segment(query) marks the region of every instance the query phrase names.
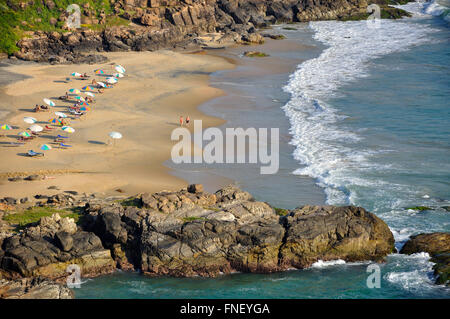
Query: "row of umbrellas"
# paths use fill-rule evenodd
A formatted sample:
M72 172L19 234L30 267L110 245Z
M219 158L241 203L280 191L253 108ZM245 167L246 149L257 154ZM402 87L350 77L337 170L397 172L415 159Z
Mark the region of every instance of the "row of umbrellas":
M114 84L118 82L118 78L124 77L125 69L122 65L117 65L113 68L118 72L106 78L106 82L110 84ZM25 123L34 124L28 128L30 131L36 133L42 132L45 128L35 123L38 121L33 117L24 117L23 119ZM62 122L59 118L67 118L66 114L62 112L54 112L57 117L48 121L54 124L61 124ZM83 106L79 109L82 111L90 111L89 105L82 96L75 96L75 99L81 101L80 105ZM93 87L89 85L82 88L84 94L91 97L95 97L95 94L88 91L93 91ZM122 139L122 134L114 131L109 133L109 136L114 139ZM63 126L61 129L65 132L70 133L74 133L75 129L69 126ZM43 98L44 103L52 107L56 105L53 101L47 98ZM43 144L40 148L42 150L52 150L51 146L47 144ZM10 130L13 128L9 125L5 124L0 127L1 130ZM19 136L26 137L31 137L30 133L23 131L18 134ZM80 94L81 90L73 88L69 90L70 93L75 94ZM105 70L100 69L93 71L97 74L105 74ZM72 76L80 77L83 75L77 72L72 72ZM107 87L106 83L100 82L96 83L103 87Z

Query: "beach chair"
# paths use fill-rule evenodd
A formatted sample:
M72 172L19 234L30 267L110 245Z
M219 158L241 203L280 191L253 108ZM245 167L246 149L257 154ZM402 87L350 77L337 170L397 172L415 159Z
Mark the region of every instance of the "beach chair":
M43 157L44 155L44 153L42 153L34 152L33 150L29 150L27 153L27 156L32 157Z
M54 128L47 125L45 125L44 130L49 131L53 130Z
M72 145L65 144L62 142L58 145L60 145L60 148L66 149L72 147Z
M31 136L27 137L22 136L18 138L18 141L23 142L29 141L35 138L33 137L35 136Z

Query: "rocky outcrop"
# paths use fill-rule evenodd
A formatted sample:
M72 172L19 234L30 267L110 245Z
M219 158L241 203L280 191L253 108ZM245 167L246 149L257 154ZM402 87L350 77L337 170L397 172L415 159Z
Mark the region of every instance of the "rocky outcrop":
M435 263L434 270L436 277L436 284L444 284L448 286L450 283L450 233L432 233L428 234L421 234L413 236L407 241L399 253L406 254L411 254L421 252L425 252L429 253L431 257L431 261Z
M317 20L340 19L365 14L368 3L381 1L351 0L194 0L187 1L165 0L158 1L136 0L118 0L112 3L114 14L134 23L127 26L110 26L100 31L85 29L80 31L74 30L62 34L58 32L26 32L26 36L16 44L19 49L15 54L16 58L41 62L60 63L94 63L103 62L107 58L92 52L117 51L138 51L177 47L184 48L198 48L202 45L197 37L208 32L219 32L223 36L216 41L220 44L232 41L239 43L260 43L264 41L257 29L278 22L300 22ZM83 12L82 23L101 24L92 8L84 8ZM68 17L62 14L59 20L64 20ZM97 15L106 19L104 12Z
M82 275L86 277L99 275L111 272L115 269L115 264L111 256L111 252L103 247L100 238L91 232L86 232L78 229L72 218L60 218L57 213L51 217L42 217L38 225L27 228L19 234L4 239L0 253L0 270L5 278L30 277L41 276L47 278L63 281L69 274L66 270L69 265L76 264L81 268Z
M0 279L0 299L73 299L75 294L67 287L61 284L56 283L46 279L38 278L25 278L21 279L10 281Z
M192 185L177 192L146 193L120 201L92 198L85 204L81 224L77 227L71 219L57 216L42 218L38 225L29 227L19 234L6 238L0 250L1 271L6 278L38 276L61 280L67 276L66 269L69 264L80 265L82 276L93 276L113 271L115 267L126 269L138 269L147 275L192 276L214 276L237 271L267 273L295 268L302 269L319 260L343 259L348 261L379 260L394 250L394 239L388 227L381 219L359 207L305 206L291 211L285 210L283 216L267 203L255 201L252 195L233 186L226 187L213 194L205 192L201 185Z

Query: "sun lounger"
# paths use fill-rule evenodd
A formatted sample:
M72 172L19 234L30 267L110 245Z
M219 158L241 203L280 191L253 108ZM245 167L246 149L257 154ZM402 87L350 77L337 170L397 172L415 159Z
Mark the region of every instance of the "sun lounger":
M29 141L35 138L33 137L35 136L26 137L22 136L18 138L18 141Z
M72 145L65 144L61 142L60 145L60 147L65 149L66 148L72 147Z
M27 153L27 156L32 157L43 157L44 155L44 153L42 153L34 152L33 150L29 150Z
M54 128L53 127L49 127L47 124L44 128L44 130L53 130Z

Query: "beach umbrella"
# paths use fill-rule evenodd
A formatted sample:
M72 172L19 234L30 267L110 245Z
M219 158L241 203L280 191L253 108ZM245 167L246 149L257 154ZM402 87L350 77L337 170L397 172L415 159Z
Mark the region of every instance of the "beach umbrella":
M77 72L73 72L72 74L71 72L71 76L80 77L81 75L81 74Z
M75 96L75 99L82 101L85 101L84 97L79 96Z
M67 118L67 115L65 113L61 112L55 112L55 115L61 118Z
M23 119L25 123L32 124L34 124L37 120L35 118L31 117L24 117Z
M43 99L44 103L45 103L50 106L54 107L55 105L55 103L49 99L47 98L45 98Z
M105 74L104 70L100 69L96 69L95 71L94 69L95 74Z
M51 146L47 144L43 144L40 149L45 151L46 150L50 150L53 148Z
M86 95L91 97L95 97L95 94L90 92L85 92Z
M21 132L17 135L24 137L29 137L32 135L30 133L23 131L25 132Z
M56 124L61 125L61 123L60 119L54 118L48 121L52 124Z
M118 82L118 81L117 79L113 77L110 77L106 79L106 82L112 84L114 84Z
M116 78L123 78L124 76L124 74L120 73L115 73L112 75Z
M64 126L63 125L62 130L69 133L74 133L75 131L76 130L69 126Z
M1 129L4 130L11 130L12 129L11 126L7 125L9 124L5 124L1 126Z
M82 107L81 106L80 111L89 111L92 109L88 107Z
M71 88L73 89L69 89L69 92L76 94L79 94L80 92L80 90L79 89Z
M32 125L29 129L33 132L40 132L44 129L39 125L35 124L36 125Z
M107 86L105 83L101 82L97 82L97 84L104 88L108 87Z
M120 139L122 138L122 134L118 132L110 132L109 135L111 138L116 139Z
M124 67L120 65L116 65L114 68L117 72L121 73L125 73L126 71Z
M91 91L94 89L90 86L85 86L81 88L83 89L81 90L87 91Z
M85 101L83 101L78 104L81 106L89 106L89 104Z

